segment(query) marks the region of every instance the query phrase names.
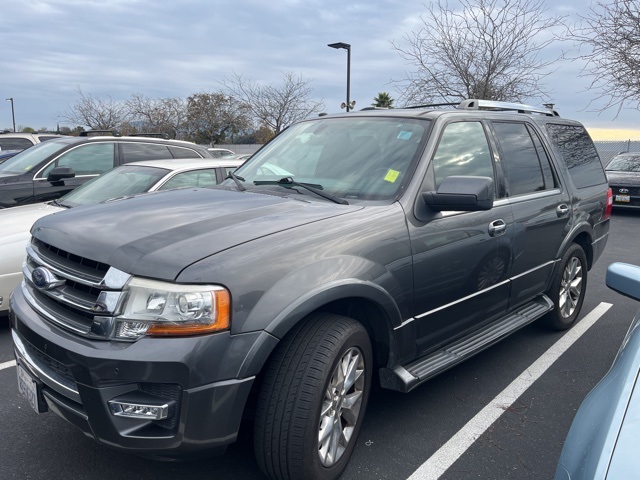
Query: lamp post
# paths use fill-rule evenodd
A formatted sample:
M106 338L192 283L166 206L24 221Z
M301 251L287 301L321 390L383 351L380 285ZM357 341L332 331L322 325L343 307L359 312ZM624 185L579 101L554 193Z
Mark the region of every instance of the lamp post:
M344 104L346 107L346 111L349 112L351 108L355 105L355 101L351 105L350 98L350 67L351 45L343 42L338 42L336 43L328 44L329 47L336 49L345 49L347 52L347 80L346 103Z
M15 120L14 105L14 101L13 97L9 97L11 98L6 98L6 101L10 101L11 103L12 118L13 124L13 131L15 134L16 130Z

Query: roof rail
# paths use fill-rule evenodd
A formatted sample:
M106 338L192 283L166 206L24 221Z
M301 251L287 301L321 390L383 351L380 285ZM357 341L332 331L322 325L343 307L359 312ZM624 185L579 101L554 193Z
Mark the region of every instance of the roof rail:
M94 136L104 135L113 136L120 136L118 132L117 131L107 130L86 130L88 131L84 131L80 132L79 136L83 137Z
M429 108L434 108L446 106L450 106L455 107L459 106L459 102L448 102L444 103L439 103L427 104L415 105L403 107L404 108L410 109Z
M512 111L520 113L535 113L548 116L559 117L560 115L556 110L515 103L496 101L473 99L467 99L460 102L457 108L461 109L472 110L506 111Z
M160 138L165 139L170 139L169 135L167 133L155 132L143 132L139 133L133 133L128 136L134 136L134 137L138 136L143 137Z

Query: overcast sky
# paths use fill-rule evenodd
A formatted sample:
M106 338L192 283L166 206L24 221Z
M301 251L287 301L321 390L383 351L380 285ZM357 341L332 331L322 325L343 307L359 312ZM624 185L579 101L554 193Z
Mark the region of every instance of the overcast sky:
M125 100L135 93L153 98L186 97L194 93L219 91L224 78L236 73L259 83L278 84L284 71L300 74L311 82L314 96L324 102L327 113L339 112L346 95L346 51L328 48L327 43L344 42L352 45L351 68L351 99L357 100L356 109L370 105L378 92L386 91L397 99L396 85L391 81L403 78L405 70L410 68L391 47L390 41L402 43L403 36L416 28L425 3L430 1L398 0L178 0L174 1L146 0L3 0L0 12L0 49L1 53L0 98L14 97L16 126L55 128L57 122L66 125L60 115L77 100L77 88L94 97ZM624 110L615 120L615 110L598 114L589 111L588 104L595 94L586 90L590 80L578 77L579 65L563 61L544 83L561 116L579 120L591 128L636 128L639 111ZM585 12L589 0L547 0L550 13L558 13L576 18L577 12ZM11 128L11 102L1 101L0 106L0 128Z

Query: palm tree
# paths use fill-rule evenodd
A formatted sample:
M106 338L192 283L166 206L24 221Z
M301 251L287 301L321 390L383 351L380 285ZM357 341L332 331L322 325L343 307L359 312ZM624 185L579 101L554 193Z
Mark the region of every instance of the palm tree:
M374 102L372 105L375 107L393 108L394 99L390 97L389 93L385 92L379 92L377 96L373 98Z

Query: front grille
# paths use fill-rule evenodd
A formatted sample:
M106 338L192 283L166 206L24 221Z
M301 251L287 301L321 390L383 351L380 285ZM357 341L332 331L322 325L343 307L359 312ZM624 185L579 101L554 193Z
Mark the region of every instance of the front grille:
M103 295L121 295L125 283L129 276L103 263L77 255L41 241L33 237L27 248L27 255L23 270L25 281L23 285L23 291L28 302L44 319L76 334L91 338L106 339L108 332L103 329L92 333L97 314L103 320L112 316L117 312L104 311Z

